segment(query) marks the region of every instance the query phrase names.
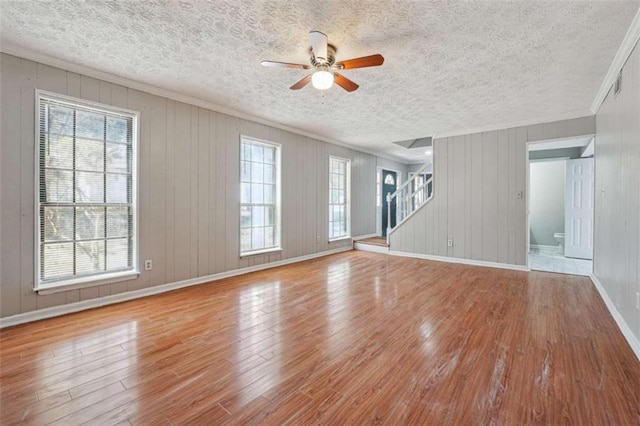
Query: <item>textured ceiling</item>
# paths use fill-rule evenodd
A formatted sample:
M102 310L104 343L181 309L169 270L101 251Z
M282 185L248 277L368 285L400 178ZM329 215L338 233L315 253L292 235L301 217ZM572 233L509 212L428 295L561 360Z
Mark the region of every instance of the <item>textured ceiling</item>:
M401 1L315 0L297 1L201 0L57 1L0 0L1 41L85 66L185 94L329 138L401 158L416 160L425 152L409 152L391 142L430 136L459 134L475 130L541 122L590 114L589 107L639 6L640 1ZM261 59L307 63L308 32L315 29L325 32L338 49L337 60L379 53L387 59L382 67L343 71L361 87L351 94L335 87L324 93L309 87L297 92L287 88L306 74L303 70L262 68Z

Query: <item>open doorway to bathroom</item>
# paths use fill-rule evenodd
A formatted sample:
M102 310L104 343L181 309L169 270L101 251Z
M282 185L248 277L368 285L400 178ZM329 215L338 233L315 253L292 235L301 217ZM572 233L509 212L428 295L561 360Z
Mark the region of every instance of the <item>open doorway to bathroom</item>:
M528 143L529 185L528 211L529 225L529 268L534 270L579 275L589 275L592 271L593 246L594 182L594 141L592 136L576 139Z

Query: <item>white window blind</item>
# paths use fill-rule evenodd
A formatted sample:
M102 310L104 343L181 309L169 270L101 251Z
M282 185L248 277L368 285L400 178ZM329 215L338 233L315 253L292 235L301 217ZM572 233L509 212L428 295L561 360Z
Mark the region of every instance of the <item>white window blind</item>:
M37 101L39 126L37 185L38 246L37 250L38 288L53 287L83 278L135 270L135 169L134 154L136 114L120 112L108 106L102 107L39 93Z
M348 237L350 232L350 160L330 156L329 165L329 240Z
M240 254L245 255L263 251L280 249L280 178L279 165L280 149L278 145L241 138L241 171L240 246Z

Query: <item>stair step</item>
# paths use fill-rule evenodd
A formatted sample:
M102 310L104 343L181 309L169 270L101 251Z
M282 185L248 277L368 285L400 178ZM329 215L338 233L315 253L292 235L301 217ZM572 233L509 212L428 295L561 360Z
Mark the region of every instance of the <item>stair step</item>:
M377 245L375 246L389 247L389 245L388 245L385 237L370 237L372 238L368 238L356 241L356 242L360 244Z
M359 250L364 251L378 253L385 253L385 254L389 253L390 249L388 246L375 244L361 243L358 241L356 241L353 246L355 250Z

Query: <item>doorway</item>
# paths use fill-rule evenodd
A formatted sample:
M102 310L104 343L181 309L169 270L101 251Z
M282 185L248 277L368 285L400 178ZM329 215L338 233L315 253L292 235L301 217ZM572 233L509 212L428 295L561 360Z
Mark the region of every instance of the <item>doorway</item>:
M388 194L392 194L396 191L397 185L398 174L394 171L382 169L381 173L382 195L382 209L381 213L382 219L382 228L381 230L383 238L387 236L387 229L390 225L391 228L395 227L396 223L396 197L391 200L390 210L388 205L387 196Z
M590 275L592 271L593 244L594 180L593 136L571 140L537 142L528 144L528 186L527 213L529 230L528 237L528 266L533 270L579 275Z

